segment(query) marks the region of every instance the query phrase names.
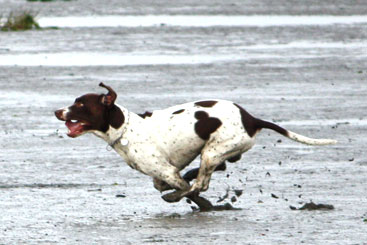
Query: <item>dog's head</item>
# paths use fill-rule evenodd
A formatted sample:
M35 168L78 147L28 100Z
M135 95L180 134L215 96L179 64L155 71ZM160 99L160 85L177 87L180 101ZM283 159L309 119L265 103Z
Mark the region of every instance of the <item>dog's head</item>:
M58 119L66 122L65 124L69 130L67 135L70 137L77 137L88 132L99 131L104 133L107 132L110 126L117 129L124 123L124 116L119 107L114 104L117 97L116 92L110 87L100 83L99 86L106 88L109 92L106 94L86 94L80 97L76 98L74 103L70 106L55 111L55 114Z

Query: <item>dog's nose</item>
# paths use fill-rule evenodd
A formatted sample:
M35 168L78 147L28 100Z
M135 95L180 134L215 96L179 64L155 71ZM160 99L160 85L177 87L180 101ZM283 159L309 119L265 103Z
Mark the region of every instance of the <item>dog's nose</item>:
M54 112L56 117L60 120L63 120L63 109L58 109L60 110L57 110Z

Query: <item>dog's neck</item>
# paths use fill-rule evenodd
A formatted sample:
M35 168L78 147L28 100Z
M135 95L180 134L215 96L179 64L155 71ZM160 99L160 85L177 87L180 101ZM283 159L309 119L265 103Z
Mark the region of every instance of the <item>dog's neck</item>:
M112 148L121 138L122 138L126 131L129 124L129 122L131 114L127 109L121 106L117 105L116 105L121 111L124 117L124 121L122 125L118 128L114 128L110 124L108 130L105 132L97 131L93 131L92 133L106 141Z

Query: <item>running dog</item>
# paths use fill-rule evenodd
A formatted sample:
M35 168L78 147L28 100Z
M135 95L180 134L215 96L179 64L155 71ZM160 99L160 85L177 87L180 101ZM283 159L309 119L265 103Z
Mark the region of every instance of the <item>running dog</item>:
M242 154L252 148L255 143L256 135L263 129L271 129L292 140L309 145L321 145L336 144L335 140L309 138L285 129L273 123L256 118L251 115L238 104L223 100L209 100L192 102L138 115L115 103L117 96L116 92L110 87L100 83L99 85L108 90L108 94L99 94L89 93L77 98L73 105L55 111L56 118L65 122L66 126L69 130L67 136L76 137L90 132L106 141L125 161L132 168L152 177L155 188L162 192L171 189L176 191L161 196L166 202L176 202L185 197L198 197L199 193L208 189L212 173L217 170L225 170L224 161L234 162L239 160ZM200 168L190 171L181 178L180 171L190 164L200 154L201 160ZM190 181L196 178L195 183L190 186Z

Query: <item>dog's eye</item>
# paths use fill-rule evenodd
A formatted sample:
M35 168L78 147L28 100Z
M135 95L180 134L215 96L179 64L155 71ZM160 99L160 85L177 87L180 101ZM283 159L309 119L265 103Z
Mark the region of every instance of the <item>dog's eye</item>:
M85 105L81 102L77 102L74 104L78 107L83 107Z

